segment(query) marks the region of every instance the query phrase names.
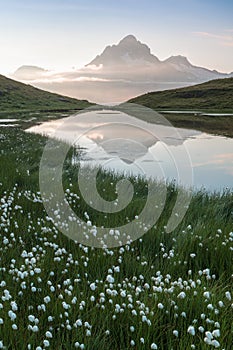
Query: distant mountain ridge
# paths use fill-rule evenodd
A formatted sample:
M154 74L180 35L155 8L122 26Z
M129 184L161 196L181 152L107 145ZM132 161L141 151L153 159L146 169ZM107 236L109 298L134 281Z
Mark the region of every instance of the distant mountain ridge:
M125 73L125 67L129 71L125 75L132 78L139 78L139 76L148 78L148 69L150 73L150 80L171 81L185 81L200 82L213 79L233 76L233 74L221 73L215 70L209 70L209 69L192 65L186 57L181 55L172 56L163 61L159 60L156 56L152 54L150 49L147 45L142 43L132 35L128 35L120 41L117 45L107 46L104 51L88 64L87 67L95 65L104 67L102 69L107 71L111 68L116 71L121 71ZM135 72L135 67L140 71Z
M42 68L34 66L22 66L14 73L13 77L21 81L26 81L31 84L42 89L80 99L85 99L99 103L119 103L139 95L152 91L164 90L187 86L212 80L217 79L233 77L233 73L221 73L215 70L211 70L207 68L195 66L185 57L181 55L172 56L164 60L161 60L153 54L148 46L140 41L133 35L128 35L118 42L119 43L108 46L98 55L86 65L82 68L62 72L48 71Z

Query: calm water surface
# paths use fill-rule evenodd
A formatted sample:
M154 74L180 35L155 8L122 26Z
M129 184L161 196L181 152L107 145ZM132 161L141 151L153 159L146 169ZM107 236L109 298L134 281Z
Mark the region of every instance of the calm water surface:
M204 187L209 190L218 190L226 188L233 189L233 140L229 138L216 136L194 130L178 129L172 127L145 122L125 113L112 110L101 110L82 113L66 118L44 123L33 127L27 131L43 134L61 139L77 145L83 148L81 164L101 165L105 168L136 175L140 175L157 179L174 180L178 183L189 187L200 188Z

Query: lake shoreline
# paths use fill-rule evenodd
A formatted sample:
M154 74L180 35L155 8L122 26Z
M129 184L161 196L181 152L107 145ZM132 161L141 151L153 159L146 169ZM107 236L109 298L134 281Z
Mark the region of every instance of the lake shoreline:
M233 138L233 116L209 116L205 114L198 114L194 112L193 114L182 114L182 111L178 114L175 113L173 114L160 111L160 113L166 117L175 127L180 128L185 128L197 130L205 132L210 134L232 138Z
M129 173L133 175L142 175L146 178L173 180L179 185L189 188L206 188L212 191L221 190L232 186L230 162L232 158L232 139L203 133L194 129L175 128L163 117L152 111L144 110L137 106L135 110L128 109L128 104L124 110L120 106L113 109L95 110L89 110L66 118L49 121L28 129L26 131L49 136L69 143L83 149L82 164L94 166L102 166L106 169L122 173ZM211 179L209 174L211 171Z
M154 110L162 115L176 128L183 128L201 131L211 134L226 137L233 138L233 115L229 115L231 111L215 111L211 110L195 111L187 111L177 110L177 113L171 110L165 109L167 110ZM0 112L0 121L5 118L14 119L22 116L22 128L25 129L39 124L44 122L71 116L86 110L86 109L77 109L72 110L68 109L59 109L40 110L32 110L4 111ZM118 107L116 106L101 106L100 104L99 108L108 109L113 109ZM153 119L145 120L152 123L153 123ZM33 114L37 117L33 121ZM53 116L47 114L55 114ZM143 120L145 119L141 118L139 119Z

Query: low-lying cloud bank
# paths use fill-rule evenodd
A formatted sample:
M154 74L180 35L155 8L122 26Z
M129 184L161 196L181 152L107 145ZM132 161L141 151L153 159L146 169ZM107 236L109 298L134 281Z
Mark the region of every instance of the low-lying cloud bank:
M138 95L157 90L162 90L185 86L210 80L220 78L225 78L233 76L233 73L227 74L192 65L186 57L180 55L176 56L172 56L167 59L162 61L152 54L149 47L139 41L132 35L128 35L120 41L117 45L107 46L104 51L83 68L66 71L50 71L39 67L31 66L22 66L13 74L13 78L46 90L59 93L73 97L99 103L115 103L125 101Z

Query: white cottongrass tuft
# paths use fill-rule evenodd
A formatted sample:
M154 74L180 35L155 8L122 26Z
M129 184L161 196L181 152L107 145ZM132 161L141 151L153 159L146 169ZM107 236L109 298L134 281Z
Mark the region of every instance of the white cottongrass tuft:
M193 326L189 326L187 330L187 332L193 336L195 335L195 328Z

